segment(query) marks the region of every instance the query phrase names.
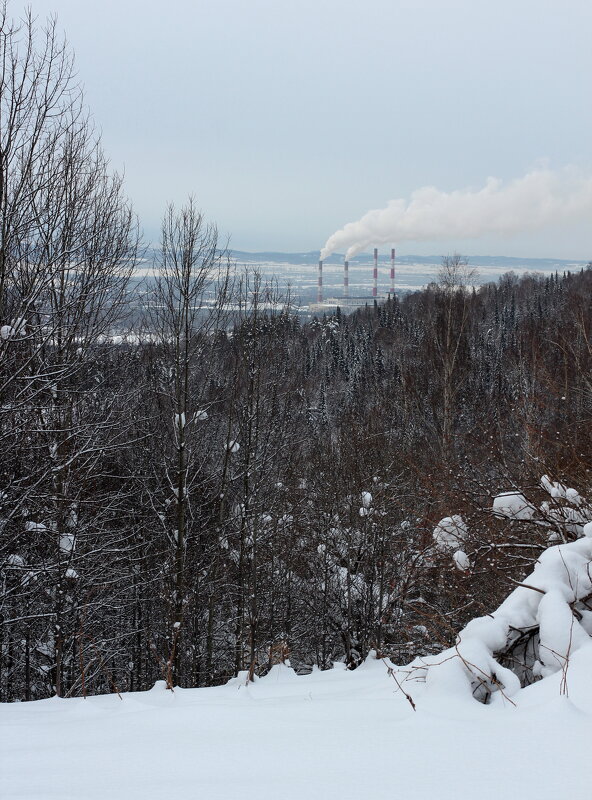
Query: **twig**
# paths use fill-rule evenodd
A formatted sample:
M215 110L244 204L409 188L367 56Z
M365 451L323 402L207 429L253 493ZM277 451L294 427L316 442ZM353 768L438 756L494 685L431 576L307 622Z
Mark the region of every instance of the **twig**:
M417 711L416 706L412 698L403 688L401 684L398 680L396 676L395 671L392 667L387 664L385 659L381 659L387 668L388 673L395 681L399 689L404 695L407 700L410 704L414 711Z

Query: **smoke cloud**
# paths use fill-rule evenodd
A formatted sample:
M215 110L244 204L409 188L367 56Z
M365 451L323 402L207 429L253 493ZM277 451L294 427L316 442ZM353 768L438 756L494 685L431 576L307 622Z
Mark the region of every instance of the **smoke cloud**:
M505 184L497 178L488 178L484 187L478 190L466 189L449 192L443 192L434 187L423 187L413 192L409 201L398 199L390 201L386 208L368 211L359 221L349 223L330 236L321 252L322 260L336 251L346 251L346 258L350 259L366 248L387 243L397 244L404 241L422 241L475 238L489 234L510 235L578 219L592 212L592 177L584 176L572 167L559 171L544 169L532 171L523 177Z

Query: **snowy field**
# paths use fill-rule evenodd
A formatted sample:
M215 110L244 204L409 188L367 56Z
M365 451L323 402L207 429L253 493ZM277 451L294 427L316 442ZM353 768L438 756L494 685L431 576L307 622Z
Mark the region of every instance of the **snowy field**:
M561 693L562 672L554 674L512 696L514 705L497 694L495 703L483 705L462 694L406 683L416 705L415 712L381 661L370 658L353 673L338 665L335 669L299 677L283 664L249 687L237 679L229 685L208 689L167 691L161 683L148 692L64 700L58 699L0 706L1 800L161 800L165 798L202 798L206 800L253 800L262 798L344 800L362 798L420 800L491 800L503 797L524 800L591 800L592 790L589 762L589 741L592 730L592 645L573 654L567 674L568 697Z

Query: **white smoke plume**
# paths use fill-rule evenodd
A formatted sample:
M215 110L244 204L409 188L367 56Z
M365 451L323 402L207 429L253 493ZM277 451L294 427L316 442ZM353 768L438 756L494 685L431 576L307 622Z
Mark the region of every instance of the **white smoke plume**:
M583 175L572 167L557 171L546 169L535 170L520 178L506 184L495 178L488 178L484 187L478 190L464 189L447 193L430 186L421 188L413 192L409 201L402 199L391 200L386 208L368 211L359 221L349 223L330 236L321 252L322 260L337 251L346 251L346 258L350 259L366 248L387 243L475 238L488 234L510 235L578 219L592 212L592 177Z

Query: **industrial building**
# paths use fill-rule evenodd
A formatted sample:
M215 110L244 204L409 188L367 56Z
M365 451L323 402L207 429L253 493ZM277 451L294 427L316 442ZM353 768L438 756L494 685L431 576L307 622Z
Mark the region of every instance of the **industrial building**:
M395 248L391 248L390 269L390 284L388 293L378 293L378 274L379 270L378 257L378 249L374 247L373 278L373 285L372 294L368 296L350 296L349 287L349 260L344 260L343 295L339 299L335 297L324 299L323 294L323 261L319 259L318 268L318 281L317 302L309 307L311 312L316 313L334 310L338 307L346 312L355 310L375 301L380 302L386 301L389 296L394 297L395 293L395 263L396 253Z

